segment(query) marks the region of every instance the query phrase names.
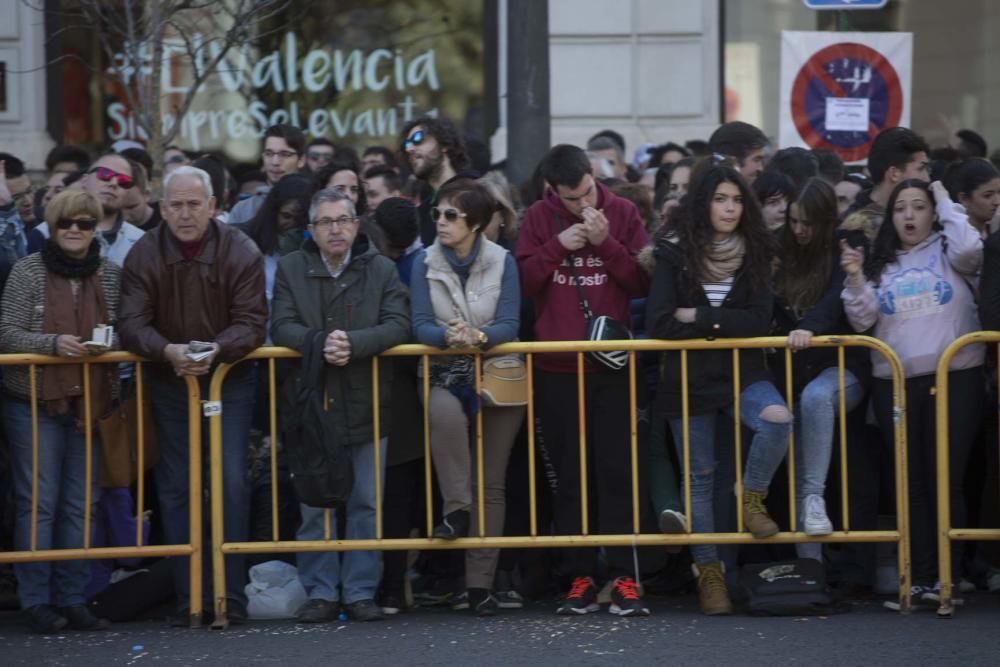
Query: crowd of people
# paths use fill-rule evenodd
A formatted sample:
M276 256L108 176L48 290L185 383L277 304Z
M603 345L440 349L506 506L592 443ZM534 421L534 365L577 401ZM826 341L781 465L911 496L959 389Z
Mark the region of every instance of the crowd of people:
M933 149L910 128L890 128L876 136L865 168L845 166L833 151L773 148L762 131L741 121L722 124L707 141L642 145L630 161L620 134L604 130L582 147L564 144L548 149L528 183L511 185L485 149L446 119L424 116L405 125L398 149L371 145L362 154L284 124L266 129L258 168L168 147L160 165L136 142L119 142L95 160L79 146L56 146L47 158L45 186L36 190L21 159L0 153L0 353L53 355L74 360L121 348L149 360L144 374L159 450L142 516L135 516L134 487L104 488L87 471L86 432L136 390L133 367L102 364L4 367L0 487L8 517L3 547L21 551L135 544L138 523L151 543L184 544L189 540L188 377L195 377L206 399L211 372L266 344L322 352L322 402L354 485L332 512L297 500L283 441L306 378L297 362L282 366L271 398L267 367L245 362L230 371L222 388L223 531L227 542L375 538L379 504L385 538L527 535L529 484L537 489L540 534L708 533L744 530L756 539L750 546L634 547L427 551L413 561L405 551L304 551L294 557L307 600L296 613L300 623L380 619L420 600L488 616L558 591L557 613L572 616L600 610L605 587L614 615L647 616L646 590L696 587L704 614L732 614L736 573L742 563L789 558L792 550L766 541L785 527L818 538L845 524L867 531L893 513L893 384L887 360L862 348L835 349L811 346L814 335L868 334L888 343L905 367L908 471L914 599L937 600L934 372L943 348L964 333L1000 326L1000 174L979 134L963 129L950 146ZM16 564L16 594L28 624L37 632L102 629L161 599L174 598L177 625L187 625L190 607L188 558L152 562L100 564L80 560ZM955 354L949 372L951 517L954 525L996 526L997 457L995 360L980 343ZM527 423L525 401L501 402L478 391L484 352L510 341L585 341L597 329L662 340L785 336L790 350L744 349L735 368L730 350L642 353L634 392L621 353L588 354L581 400L576 353L534 354L534 423ZM830 580L849 597L878 589L875 545L803 543L793 555L825 563ZM1000 590L1000 555L985 546L955 544L954 581ZM247 620L246 571L266 558L227 554L224 591L231 623ZM374 378L370 359L408 341L454 351L428 359L384 357ZM788 442L795 442L794 527L786 503ZM424 413L427 417L433 488L425 488ZM538 479L528 479L528 429L536 441ZM91 435L91 471L100 470L102 450L96 428ZM847 468L831 455L846 424ZM268 400L278 403L277 441L271 443ZM94 343L92 330L112 326L111 346ZM637 461L632 460L630 423L638 421ZM84 536L88 498L95 536ZM848 498L829 480L847 476ZM523 356L507 355L507 367L524 368ZM271 475L271 448L278 452L279 476ZM434 526L422 515L430 491ZM214 596L206 576L204 608Z

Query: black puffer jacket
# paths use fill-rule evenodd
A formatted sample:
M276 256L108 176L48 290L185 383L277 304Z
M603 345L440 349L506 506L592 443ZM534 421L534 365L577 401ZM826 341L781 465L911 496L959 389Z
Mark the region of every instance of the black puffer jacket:
M839 266L839 250L835 255L827 288L820 300L799 319L794 310L780 295L775 298L773 336L787 336L792 330L801 329L812 331L814 335L858 335L849 323L844 312L841 296L846 275ZM837 348L810 348L792 354L793 376L793 390L797 396L810 381L827 368L837 366ZM866 388L871 377L870 353L866 347L850 346L845 349L845 366ZM785 349L780 349L768 355L770 367L779 389L784 393L785 383Z
M769 333L774 300L771 288L754 289L749 279L741 271L736 274L731 290L720 307L711 306L700 283L695 279L680 248L674 243L662 242L656 250L656 263L647 304L647 324L650 337L664 339L739 338L765 336ZM733 404L733 385L732 352L728 350L688 351L689 415L710 414ZM657 393L656 410L670 418L680 417L682 413L682 390L679 352L664 352L661 364L661 384ZM763 349L748 349L740 352L740 391L757 382L772 379L766 368ZM681 323L673 317L676 308L696 307L695 323Z

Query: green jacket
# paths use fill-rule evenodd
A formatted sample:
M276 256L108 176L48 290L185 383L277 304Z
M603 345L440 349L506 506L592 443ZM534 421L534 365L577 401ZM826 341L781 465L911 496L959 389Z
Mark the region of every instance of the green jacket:
M351 361L343 368L327 364L326 387L328 409L337 412L338 436L344 444L359 445L373 442L372 358L389 348L409 341L410 326L408 292L399 280L394 262L379 254L364 234L359 234L351 250L351 260L337 279L331 276L314 241L306 240L301 249L279 259L272 301L271 333L274 344L303 351L305 343L317 329L328 333L339 329L346 332L351 345ZM392 371L390 359L379 361L380 436L387 437ZM292 361L282 379L281 395L287 406L295 404L300 364Z

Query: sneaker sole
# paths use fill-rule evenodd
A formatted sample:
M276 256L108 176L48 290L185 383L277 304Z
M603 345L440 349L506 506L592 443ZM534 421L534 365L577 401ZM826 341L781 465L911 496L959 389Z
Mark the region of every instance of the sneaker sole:
M641 616L649 616L651 611L647 608L635 609L624 609L613 603L609 608L609 613L622 617Z
M524 607L524 603L519 601L510 601L506 602L498 601L498 607L501 609L521 609Z
M561 607L556 611L557 615L582 615L599 611L601 607L596 603L592 603L584 607Z
M807 523L804 529L804 533L809 536L824 536L829 535L833 532L833 528L832 524L828 523L826 524L809 526Z
M390 616L399 614L402 610L400 608L388 607L382 607L382 611L384 615L388 615Z
M684 523L677 515L671 514L661 514L658 520L658 525L661 532L667 534L678 534L686 532L686 527Z

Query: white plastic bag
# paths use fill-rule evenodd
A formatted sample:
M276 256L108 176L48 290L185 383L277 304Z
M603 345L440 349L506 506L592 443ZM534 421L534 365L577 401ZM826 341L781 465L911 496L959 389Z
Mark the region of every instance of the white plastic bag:
M251 568L249 573L250 583L244 588L248 601L248 614L251 619L283 619L294 618L298 610L307 600L307 595L298 578L296 567L286 562L275 560L259 564Z

